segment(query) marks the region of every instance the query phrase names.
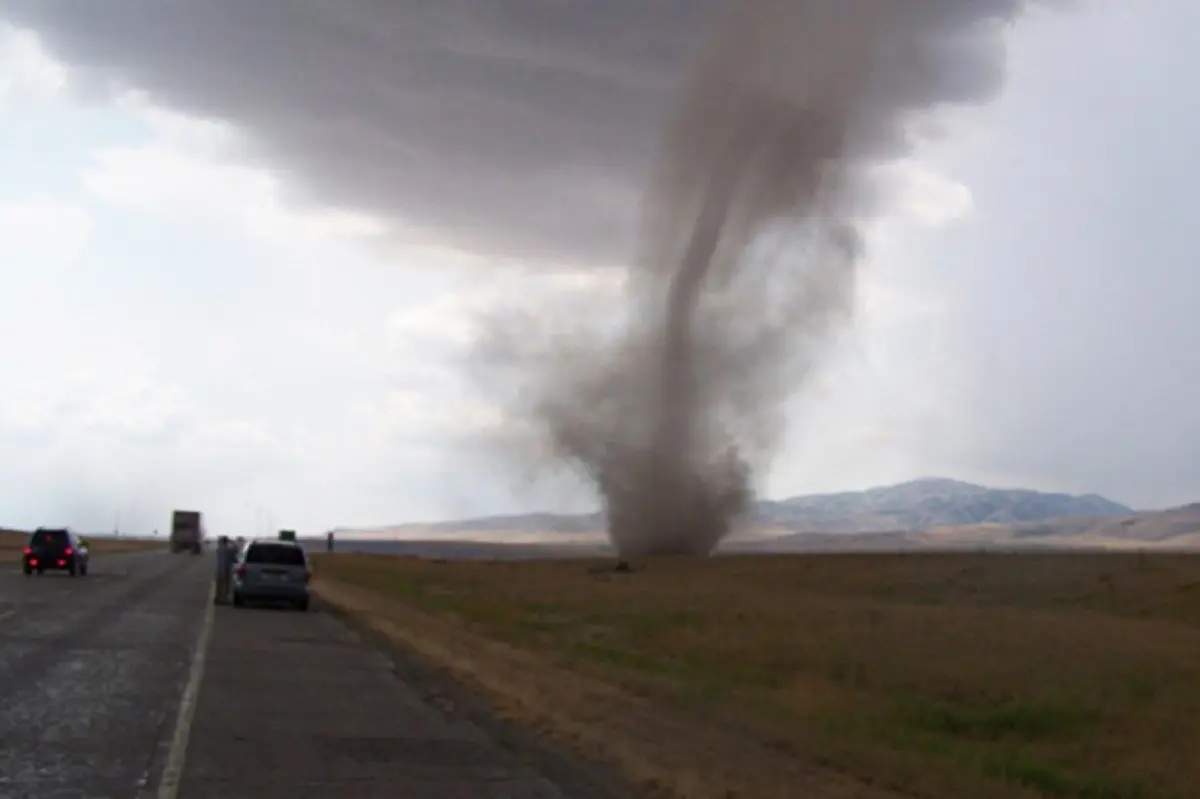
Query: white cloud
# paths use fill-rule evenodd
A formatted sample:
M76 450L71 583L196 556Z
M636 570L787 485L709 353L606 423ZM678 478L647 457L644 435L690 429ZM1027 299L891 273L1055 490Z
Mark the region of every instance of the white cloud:
M181 146L169 141L134 147L107 148L96 153L94 165L84 176L84 187L93 198L123 211L143 214L165 221L216 224L233 221L248 233L277 242L308 243L351 238L369 238L381 235L385 229L379 222L364 215L335 210L301 212L287 207L279 180L270 172L183 150Z
M386 332L391 350L402 352L460 350L465 349L474 341L477 334L474 315L486 309L494 298L490 293L476 290L447 291L433 301L393 312L388 318Z
M883 327L904 324L944 315L947 311L948 299L945 294L929 289L923 290L875 277L868 271L858 288L858 309L863 318L874 326Z
M376 431L402 439L418 439L444 445L470 438L502 426L505 420L502 411L476 397L461 394L457 397L423 390L397 390L389 392L380 402L360 406L356 411Z
M880 168L879 172L888 188L887 207L900 218L925 227L939 227L966 217L974 210L974 200L970 188L916 161L908 160L892 163Z
M594 314L602 317L618 306L624 278L618 271L601 272L591 270L550 273L516 271L501 278L490 277L485 273L476 273L456 289L444 292L431 302L406 307L392 313L387 319L387 336L393 352L410 352L419 351L461 356L487 331L486 323L489 318L510 308L530 309L533 314L541 310L547 318L562 319Z
M0 22L0 111L16 106L38 104L64 92L68 88L69 72L66 67L48 54L33 33Z
M17 201L0 202L0 269L19 269L35 267L46 262L59 262L75 260L85 249L95 228L94 220L86 209L79 205L46 197L35 197Z
M184 152L194 157L226 158L232 155L242 143L242 138L234 126L221 120L204 118L189 115L156 105L145 93L134 90L127 90L118 94L114 102L115 108L127 113L150 130L152 140L175 151Z
M345 465L359 458L363 474L379 474L379 432L352 426L339 430L337 418L312 418L311 397L287 400L287 414L274 413L298 362L319 372L353 355L356 363L384 351L379 331L376 346L348 353L344 336L306 353L303 340L275 363L244 361L243 348L263 350L262 326L253 318L229 317L220 277L181 272L196 296L179 304L153 267L169 259L178 270L188 259L176 254L218 233L247 278L238 290L262 292L272 279L258 267L294 262L297 251L345 267L347 247L372 238L378 228L369 220L336 211L298 211L285 205L279 181L268 173L237 162L237 133L219 122L194 119L156 107L137 95L125 94L112 107L92 106L76 139L94 154L89 167L77 177L81 192L49 194L36 185L6 184L0 207L0 339L10 343L0 367L0 441L27 454L17 463L0 464L0 484L25 486L19 495L5 496L6 524L38 523L52 516L58 521L93 528L121 507L126 529L159 527L170 506L192 504L215 512L215 524L239 525L240 506L283 505L275 491L302 483L343 484L356 470L332 471L321 467L328 458ZM311 304L330 308L320 321L358 341L363 338L361 293L340 289L351 302L342 309L317 295ZM15 102L11 126L28 119L35 131L39 114L26 69L17 94L8 82L2 100ZM141 129L149 138L94 150L92 122L118 130ZM302 319L306 307L269 312L264 317L288 323ZM306 272L287 270L296 276L281 287L303 297ZM1 159L40 157L34 152L0 153ZM163 318L163 311L174 306L183 316ZM161 246L163 228L170 231L168 251ZM318 400L328 404L333 385Z
M5 402L0 407L0 428L65 441L93 433L108 433L142 439L166 432L171 426L190 417L193 412L180 388L165 384L156 374L154 367L137 346L99 331L83 340L68 326L41 325L27 332L26 344L7 365L18 368L23 379L9 381L5 388ZM80 350L86 344L86 354Z
M19 476L25 488L21 498L8 497L8 507L34 511L43 519L51 513L66 524L97 526L97 514L110 514L115 507L126 511L126 529L157 526L155 515L164 515L172 504L236 502L254 494L269 475L274 479L285 473L298 453L254 421L214 411L204 397L173 381L136 343L96 330L90 335L66 324L37 327L15 358L4 364L5 401L0 406L0 440L19 445L25 454L18 464L0 463L0 479L10 483Z
M244 233L278 244L301 245L373 240L382 237L388 229L383 221L364 214L333 208L298 209L287 197L284 183L269 170L250 165L241 157L245 143L238 129L224 121L190 116L156 105L143 93L130 90L118 94L114 107L136 120L149 132L146 140L136 145L107 147L96 150L82 179L87 195L119 211L143 215L162 222L210 225L236 224Z
M244 467L246 460L256 460L273 455L296 455L298 447L288 445L261 424L235 418L211 420L190 430L185 440L186 446L194 452L206 455L210 459L216 459L234 468Z
M189 422L190 411L183 392L179 388L164 384L149 377L121 377L114 381L93 380L78 387L80 398L86 396L86 403L74 418L60 416L56 423L60 433L67 436L88 431L106 432L124 438L144 440L165 435L177 424Z

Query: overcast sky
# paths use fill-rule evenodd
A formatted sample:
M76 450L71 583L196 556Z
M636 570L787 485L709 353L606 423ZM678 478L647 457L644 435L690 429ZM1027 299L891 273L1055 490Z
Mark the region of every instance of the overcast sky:
M486 396L461 378L473 313L509 296L543 293L547 302L604 302L611 272L632 253L639 198L678 79L715 3L624 0L584 4L471 0L402 4L300 0L113 1L7 0L0 24L0 525L69 524L81 529L165 530L173 506L204 509L211 530L250 534L280 527L323 529L539 508L587 508L587 495L559 482L522 490L522 474L475 444L505 422ZM1200 232L1194 143L1200 140L1200 61L1190 37L1200 26L1200 6L1186 0L1094 0L1070 12L1034 13L1009 32L1009 76L1003 95L988 105L932 119L946 135L901 165L888 214L873 231L857 319L810 391L795 401L788 448L764 483L770 496L855 488L935 474L999 485L1098 493L1138 506L1162 506L1200 499Z

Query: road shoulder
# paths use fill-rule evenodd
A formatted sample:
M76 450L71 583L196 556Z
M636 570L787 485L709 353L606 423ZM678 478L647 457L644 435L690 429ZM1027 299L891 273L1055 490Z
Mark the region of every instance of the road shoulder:
M617 799L630 793L597 793L591 775L572 774L516 746L461 696L391 651L381 649L330 612L218 607L177 796L183 799L230 799L234 797L381 797L401 795L415 799L446 799L481 796L512 799Z
M638 794L611 764L585 758L517 723L509 720L476 689L470 687L445 670L423 659L396 640L334 602L319 597L318 607L343 623L357 638L384 656L396 677L419 694L425 702L445 715L466 721L483 731L487 736L560 788L570 799L627 799Z

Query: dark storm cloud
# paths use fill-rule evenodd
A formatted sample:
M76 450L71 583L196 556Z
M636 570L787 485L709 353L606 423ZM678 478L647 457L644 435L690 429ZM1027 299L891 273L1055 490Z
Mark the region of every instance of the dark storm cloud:
M450 234L450 244L481 252L590 263L626 262L633 244L639 202L678 83L698 42L720 15L719 0L610 0L603 2L444 0L421 2L334 0L10 0L1 14L16 24L34 29L54 53L78 70L81 86L135 86L171 108L231 121L246 131L255 158L286 175L297 197L367 211L417 228ZM999 84L998 39L984 22L1011 17L1018 0L937 0L905 19L928 43L910 55L929 60L921 69L898 69L892 79L908 85L877 84L880 95L909 106L988 98Z
M132 86L181 111L233 121L249 134L255 157L284 173L302 196L372 212L415 226L453 232L453 243L476 250L526 256L603 261L627 256L639 192L661 123L690 50L716 5L710 0L685 3L637 0L589 3L536 0L404 2L369 0L114 0L84 4L67 0L17 0L5 4L4 17L36 31L51 50L81 72L84 84Z

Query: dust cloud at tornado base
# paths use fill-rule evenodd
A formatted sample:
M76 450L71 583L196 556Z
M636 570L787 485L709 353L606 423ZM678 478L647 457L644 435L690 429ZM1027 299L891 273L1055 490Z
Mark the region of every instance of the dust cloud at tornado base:
M1000 90L1004 75L1004 30L1030 3L1019 0L740 0L730 4L686 81L643 204L640 250L622 276L622 291L572 308L535 300L489 314L473 362L482 385L508 390L508 452L575 469L594 487L608 521L610 539L623 558L710 553L742 517L783 433L785 402L799 392L833 335L850 317L866 226L886 193L877 168L912 153L921 116L948 105L984 103Z

